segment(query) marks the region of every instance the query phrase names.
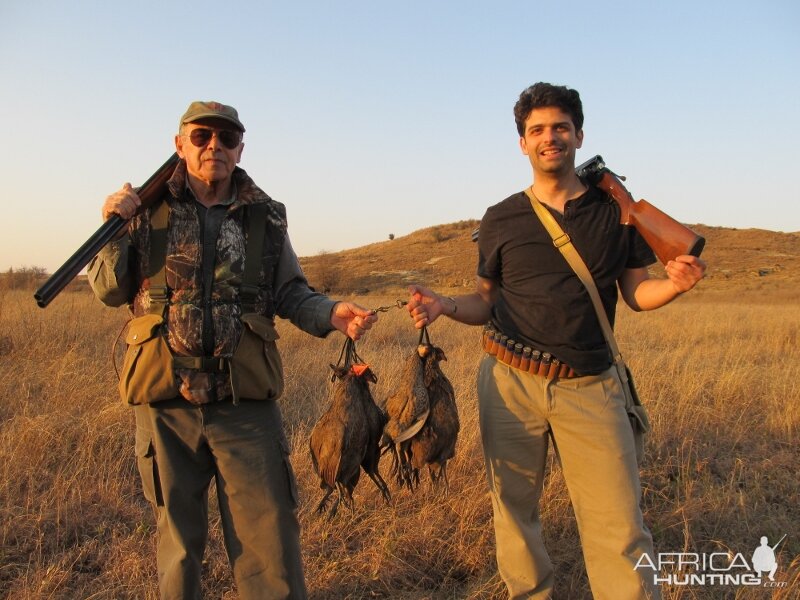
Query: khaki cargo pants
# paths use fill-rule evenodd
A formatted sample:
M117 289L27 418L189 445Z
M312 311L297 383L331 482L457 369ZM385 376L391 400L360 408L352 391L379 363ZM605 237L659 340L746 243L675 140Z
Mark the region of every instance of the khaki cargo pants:
M157 561L161 596L164 600L181 600L201 598L201 567L208 534L208 491L211 480L215 478L225 545L240 599L306 599L300 551L295 480L288 459L288 446L283 433L279 408L274 401L243 401L235 407L230 401L195 407L181 398L136 407L136 454L145 495L155 508L159 533Z
M498 568L512 598L551 598L553 593L553 567L543 543L538 505L541 496L548 444L552 436L573 505L593 596L599 600L659 598L659 590L652 585L653 570L635 571L634 567L643 553L653 556L652 537L644 524L640 507L641 490L633 437L619 380L613 368L600 375L553 381L520 372L487 355L481 363L478 380L480 424L488 480L493 506Z

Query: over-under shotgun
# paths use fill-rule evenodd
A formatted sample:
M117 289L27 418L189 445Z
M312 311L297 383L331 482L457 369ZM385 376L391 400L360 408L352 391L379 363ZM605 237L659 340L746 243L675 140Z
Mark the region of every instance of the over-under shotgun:
M49 278L35 293L34 297L39 307L45 308L98 253L106 244L117 236L127 226L128 221L118 215L114 214L56 271ZM180 159L175 152L137 191L142 203L139 212L147 208L163 196L166 190L166 185Z
M699 257L706 239L644 200L635 201L631 195L621 182L619 177L609 170L601 156L597 155L576 168L576 174L588 183L601 189L611 196L621 208L621 224L630 225L636 228L655 253L660 262L664 265L680 255L691 255ZM479 227L471 232L472 242L478 241Z

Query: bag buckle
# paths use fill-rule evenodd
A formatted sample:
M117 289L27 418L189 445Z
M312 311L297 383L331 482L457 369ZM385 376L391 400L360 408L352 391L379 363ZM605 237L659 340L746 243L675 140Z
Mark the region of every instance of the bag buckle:
M164 285L150 285L152 286L148 289L151 302L160 303L166 303L169 299L169 290L168 286Z
M556 248L560 248L570 243L571 239L568 234L564 233L562 235L553 239L553 243Z

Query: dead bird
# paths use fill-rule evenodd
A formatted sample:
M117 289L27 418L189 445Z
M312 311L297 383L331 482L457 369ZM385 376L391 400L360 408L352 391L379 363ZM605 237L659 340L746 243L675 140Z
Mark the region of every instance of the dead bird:
M393 450L393 474L400 485L413 491L419 484L419 471L427 465L434 485L444 482L445 493L449 490L446 467L447 461L454 456L456 442L460 426L453 387L439 366L440 361L447 360L444 351L428 342L419 344L415 352L407 359L398 392L387 400L386 408L389 421L384 429L382 444L384 451Z
M424 381L424 357L429 351L429 345L420 344L414 352L405 361L397 391L386 400L386 414L388 419L381 443L384 452L391 450L393 454L392 472L399 484L414 489L410 451L411 440L422 428L430 412L429 397Z
M379 471L379 463L381 455L380 442L384 428L388 420L386 415L375 403L371 393L362 396L367 426L368 439L366 452L361 464L363 469L374 483L387 503L391 500L391 496L388 486ZM364 375L372 378L372 382L376 383L377 379L367 367L368 373Z
M314 470L321 479L320 487L325 493L317 508L317 512L323 512L332 493L336 490L337 496L329 511L329 519L336 514L340 501L352 509L353 505L352 493L358 482L362 466L387 500L388 488L378 472L378 440L380 433L380 419L370 407L380 411L375 404L368 385L378 380L366 365L358 364L347 367L332 367L334 384L330 406L320 418L312 430L309 443Z
M442 371L439 362L447 359L442 348L431 346L424 358L424 372L423 379L429 398L430 413L420 430L410 441L410 457L412 469L411 475L417 485L419 481L419 471L427 464L432 481L437 488L443 481L445 494L449 492L449 485L446 468L448 459L453 458L460 425L453 386Z

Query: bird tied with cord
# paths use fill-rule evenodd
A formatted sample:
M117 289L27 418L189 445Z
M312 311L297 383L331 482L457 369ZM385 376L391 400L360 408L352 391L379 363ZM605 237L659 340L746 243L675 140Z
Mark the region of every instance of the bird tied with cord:
M314 471L320 478L320 487L323 491L323 496L317 507L317 513L323 513L328 507L328 518L334 517L341 503L353 510L352 494L359 480L362 468L374 483L387 503L390 499L390 492L379 471L380 450L379 441L387 417L375 403L369 385L377 382L377 377L368 365L357 354L354 341L347 337L336 365L331 364L333 384L330 391L330 402L325 412L316 423L310 435L309 444ZM329 508L328 504L333 493L337 494Z
M446 468L448 460L454 457L456 442L460 426L453 387L441 369L440 362L447 359L443 350L431 344L428 329L422 328L417 346L405 361L398 391L387 399L386 410L388 421L384 429L381 445L384 452L392 451L392 473L399 485L413 491L419 486L421 470L427 465L433 485L437 488L442 484L445 495L450 491Z

